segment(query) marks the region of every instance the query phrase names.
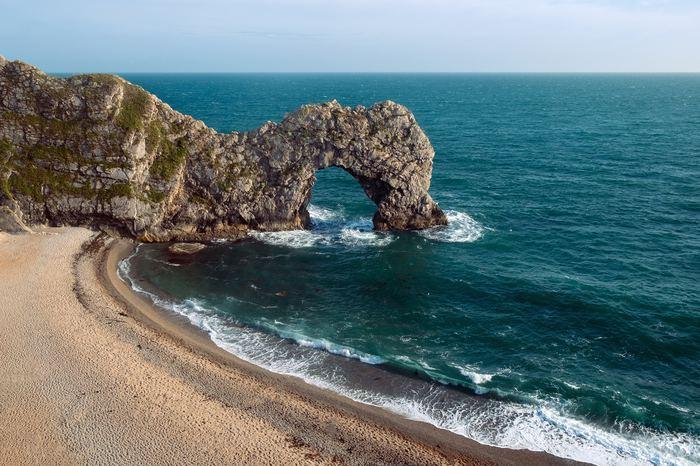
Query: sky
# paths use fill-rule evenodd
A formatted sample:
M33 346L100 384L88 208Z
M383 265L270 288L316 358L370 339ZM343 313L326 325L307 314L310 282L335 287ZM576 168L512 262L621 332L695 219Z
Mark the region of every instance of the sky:
M700 0L169 0L0 0L0 55L29 62L49 72L505 72L700 72Z

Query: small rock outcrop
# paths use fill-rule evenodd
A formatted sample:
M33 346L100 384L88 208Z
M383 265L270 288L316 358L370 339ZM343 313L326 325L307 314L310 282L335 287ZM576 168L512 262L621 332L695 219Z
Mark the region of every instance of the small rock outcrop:
M194 254L206 248L206 245L199 243L174 243L168 247L168 251L173 254L188 255Z
M310 223L307 209L317 170L332 166L341 167L354 177L378 207L373 219L376 230L421 229L446 223L446 217L429 195L434 149L409 110L388 100L370 107L347 108L335 102L303 106L277 123L269 122L252 132L221 134L191 117L179 113L143 89L113 75L94 74L62 78L51 77L31 65L0 58L0 225L10 224L19 229L31 224L80 225L102 228L145 241L196 241L222 237L239 238L250 229L268 231L306 228Z

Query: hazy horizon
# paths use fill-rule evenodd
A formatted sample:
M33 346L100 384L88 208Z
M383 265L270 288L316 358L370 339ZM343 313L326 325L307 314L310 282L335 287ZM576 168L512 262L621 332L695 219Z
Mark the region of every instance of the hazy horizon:
M700 26L700 3L689 0L433 0L368 0L342 1L302 0L291 2L280 0L203 0L92 2L85 0L69 0L65 2L0 0L0 5L8 14L0 34L0 55L25 61L52 73L112 72L128 74L137 72L276 73L303 72L390 73L613 73L700 72Z
M131 71L106 70L98 72L121 75L155 75L159 74L168 75L253 75L257 74L264 75L331 75L335 74L342 75L419 75L423 74L430 75L651 75L699 75L700 71L438 71L354 71L209 71L205 70L197 71L170 71L166 70L158 71ZM82 74L89 74L90 70L80 71L60 71L42 70L51 75L65 77ZM4 57L11 60L15 58ZM16 60L25 61L19 58Z

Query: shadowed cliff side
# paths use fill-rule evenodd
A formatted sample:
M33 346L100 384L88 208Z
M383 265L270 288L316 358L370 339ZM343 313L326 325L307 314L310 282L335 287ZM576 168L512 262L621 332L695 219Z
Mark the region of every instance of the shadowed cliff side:
M0 56L0 229L15 230L34 224L90 226L109 230L145 241L197 240L240 237L250 230L283 230L304 228L309 225L308 205L317 170L336 165L351 173L378 207L373 219L375 229L419 229L446 224L446 217L428 194L434 149L410 112L404 106L388 101L369 107L346 108L335 102L303 106L277 124L270 122L251 132L220 134L199 121L176 111L141 88L113 75L81 75L65 79L48 76L33 66L17 61L9 62Z

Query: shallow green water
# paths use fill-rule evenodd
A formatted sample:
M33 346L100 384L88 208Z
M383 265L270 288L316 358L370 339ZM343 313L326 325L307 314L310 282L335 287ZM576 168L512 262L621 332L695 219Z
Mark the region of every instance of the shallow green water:
M177 264L158 246L142 247L130 263L130 275L169 294L169 304L209 330L219 343L237 354L280 372L293 373L366 401L439 425L488 443L531 448L600 463L691 463L700 461L700 183L700 75L131 75L126 78L145 87L182 112L192 114L219 130L250 129L269 119L277 120L300 104L336 99L346 106L390 99L409 106L437 149L431 194L449 214L450 227L421 233L381 234L370 231L373 206L350 176L335 168L320 172L312 201L314 228L308 232L258 234L245 242L216 244L186 262ZM430 391L449 384L465 394L464 401L450 390L449 403L412 397L398 389L380 397L356 373L350 378L330 370L338 359L326 359L328 351L363 363L392 368L438 382ZM488 401L463 413L463 406L473 402L472 393ZM502 420L476 423L478 409ZM292 348L277 337L294 340L300 347Z

